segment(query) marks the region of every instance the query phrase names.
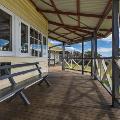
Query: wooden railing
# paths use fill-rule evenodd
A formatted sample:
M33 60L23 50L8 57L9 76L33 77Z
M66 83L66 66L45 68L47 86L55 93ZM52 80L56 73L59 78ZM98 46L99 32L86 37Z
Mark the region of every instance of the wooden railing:
M77 71L81 71L85 73L88 72L86 73L91 73L92 76L93 74L92 75L93 71L92 66L95 62L95 71L94 75L96 78L109 93L111 96L112 94L112 58L110 57L106 57L102 58L96 58L98 59L87 58L81 59L83 58L77 59L75 58L74 60L73 58L66 60L68 59L64 59L65 64L65 68L68 69ZM120 71L120 58L116 59L115 61L117 65L116 68L117 66L118 71ZM120 92L120 85L119 87L119 94ZM119 74L120 77L120 72L118 72ZM120 81L119 79L118 81Z
M74 58L76 59L72 58L68 60L64 59L65 64L65 68L68 69L78 71L82 71L82 64L83 63L81 58L79 59L78 59ZM91 59L84 59L84 67L83 65L84 69L83 67L84 71L83 69L84 72L88 72L91 73Z
M97 59L95 60L96 66L96 77L106 90L111 94L112 94L112 59Z

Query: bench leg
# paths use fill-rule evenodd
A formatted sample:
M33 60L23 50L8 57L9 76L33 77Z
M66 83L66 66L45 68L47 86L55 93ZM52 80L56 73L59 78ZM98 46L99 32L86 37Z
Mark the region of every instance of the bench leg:
M44 82L48 85L46 86L50 86L50 82L46 80L48 79L45 79L48 77L44 77L46 78L42 78L44 79L40 81L39 84L40 86L42 82Z
M44 79L44 82L48 85L46 86L50 86L50 82L48 81L46 80L48 79Z
M29 101L23 92L21 91L19 94L19 95L23 101L26 105L30 105L30 102Z

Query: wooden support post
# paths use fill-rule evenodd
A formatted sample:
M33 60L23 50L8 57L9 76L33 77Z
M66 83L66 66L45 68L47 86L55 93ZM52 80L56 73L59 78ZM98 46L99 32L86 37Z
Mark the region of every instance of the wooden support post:
M51 52L50 54L50 48L48 51L48 66L50 66L50 56Z
M93 49L94 51L93 44L93 39L91 39L91 75L93 78L93 53L94 55Z
M65 43L63 41L62 50L63 48L62 55L62 69L64 72L65 68L65 60L64 62L65 54Z
M84 74L84 41L82 41L82 74Z
M96 74L97 76L96 71L96 61L95 63L97 56L97 40L96 33L94 33L93 36L91 43L92 53L92 70L91 68L92 72L91 73L93 77L93 79L96 79Z
M55 57L55 50L54 53L54 67L55 65L55 60L56 62Z
M68 51L66 52L67 56L67 63L69 59L68 58Z
M115 60L116 60L119 55L119 0L113 0L112 3L112 106L116 107L117 106L119 105L117 104L118 102L117 98L119 98L119 94L120 80L119 72L120 72L118 69L118 67Z

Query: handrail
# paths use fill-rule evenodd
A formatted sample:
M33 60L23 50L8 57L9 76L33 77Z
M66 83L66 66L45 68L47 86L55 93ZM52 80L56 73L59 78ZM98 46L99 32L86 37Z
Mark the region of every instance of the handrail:
M24 67L34 65L39 64L39 62L35 62L33 63L27 63L19 64L9 65L5 65L0 67L0 70L7 69L20 67Z
M8 74L0 77L0 81L1 80L13 77L23 74L24 74L37 70L41 69L41 67L37 68L35 68L28 70L26 70L19 72L11 74Z

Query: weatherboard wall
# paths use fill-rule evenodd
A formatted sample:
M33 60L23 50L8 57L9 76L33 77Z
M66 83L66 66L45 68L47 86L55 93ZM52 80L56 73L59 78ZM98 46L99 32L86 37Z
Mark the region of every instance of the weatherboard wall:
M0 6L2 6L9 10L14 14L19 17L24 21L33 27L37 30L39 31L47 37L48 35L48 21L38 12L37 11L33 5L29 0L0 0ZM46 57L34 57L30 56L26 57L20 56L14 55L16 56L1 56L0 58L0 62L11 62L11 64L33 62L39 62L40 67L41 65L42 71L43 72L47 72L48 70L48 58ZM37 74L38 74L37 70L36 72L34 72L24 75L18 76L20 77L15 77L16 82L19 82L23 80L31 77ZM1 89L10 85L10 83L8 81L4 80L2 81L0 81L0 89ZM25 67L22 69L12 69L11 71L12 73L27 69L33 68L35 66L30 66L32 67Z

